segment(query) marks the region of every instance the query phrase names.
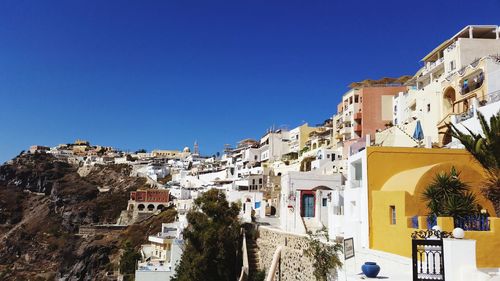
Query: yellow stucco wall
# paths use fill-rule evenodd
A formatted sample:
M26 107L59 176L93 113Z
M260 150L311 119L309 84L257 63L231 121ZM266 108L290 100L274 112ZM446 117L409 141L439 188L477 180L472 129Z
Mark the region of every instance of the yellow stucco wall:
M392 191L388 192L380 191L374 191L372 194L372 199L377 207L372 209L371 217L372 221L370 225L370 242L371 248L404 256L411 257L411 235L416 229L408 228L407 219L407 213L417 210L410 204L405 208L406 199L409 199L410 195L406 192L402 191ZM396 209L396 225L391 225L390 223L391 219L389 206L394 205Z
M498 249L500 249L500 218L490 218L490 231L465 231L465 239L472 239L476 240L476 252L477 266L489 268L494 267L500 267L500 256L498 253Z
M410 148L382 147L368 147L367 152L367 163L370 236L370 248L385 251L405 256L411 256L411 234L416 230L411 227L411 216L426 216L428 211L421 197L422 192L433 179L434 175L439 172L449 172L452 166L461 172L460 177L463 181L468 183L478 199L478 203L490 213L495 214L492 204L479 193L485 175L482 169L465 150ZM495 255L490 252L493 246L500 246L500 219L492 218L490 231L476 231L466 232L466 238L477 239L477 261L479 267L500 267L500 255ZM445 230L451 231L453 227L453 222L451 218L439 218L438 223ZM396 225L391 224L390 206L394 206L396 210ZM426 228L425 218L419 218L419 224L420 228Z
M303 149L305 146L306 142L310 140L309 135L309 134L317 129L316 127L309 127L307 123L302 125L301 124L299 131L300 136L299 139L300 140L299 145L299 151Z

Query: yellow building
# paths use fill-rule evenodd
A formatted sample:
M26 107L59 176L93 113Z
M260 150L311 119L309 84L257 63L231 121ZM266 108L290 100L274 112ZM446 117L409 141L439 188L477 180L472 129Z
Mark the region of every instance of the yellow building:
M451 167L455 167L460 173L460 179L470 185L472 192L476 195L478 203L491 214L495 214L492 204L481 195L480 188L485 178L484 171L467 151L455 149L434 149L383 147L368 147L366 151L366 185L368 197L369 248L411 257L411 233L418 229L413 228L412 218L418 216L418 228L427 230L426 217L429 211L422 199L422 193L432 181L437 172L450 172ZM500 267L500 256L490 249L500 248L500 219L493 216L490 220L490 231L466 231L465 238L477 239L477 263L479 267ZM454 227L453 218L438 218L438 223L445 231L452 231Z
M314 127L311 127L306 123L293 129L289 132L290 137L289 148L289 152L292 152L297 153L303 149L306 145L306 143L309 139L309 134L316 130L318 128Z
M151 152L151 156L156 158L175 159L179 159L183 158L189 154L189 152L182 152L178 150L154 150Z

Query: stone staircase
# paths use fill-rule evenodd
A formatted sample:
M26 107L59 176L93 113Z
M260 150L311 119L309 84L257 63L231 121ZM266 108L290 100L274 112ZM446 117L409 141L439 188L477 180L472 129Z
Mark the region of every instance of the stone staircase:
M248 239L247 242L248 261L249 263L249 274L248 279L249 281L253 281L256 273L258 271L259 267L259 263L258 246L256 245L256 241L253 239Z
M256 275L260 268L260 262L259 249L257 243L257 226L251 223L243 224L243 226L245 233L248 262L248 277L244 280L251 281L255 280Z

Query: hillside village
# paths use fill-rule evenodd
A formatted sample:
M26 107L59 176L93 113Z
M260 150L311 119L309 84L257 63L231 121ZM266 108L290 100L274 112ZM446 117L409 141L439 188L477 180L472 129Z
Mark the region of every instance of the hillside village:
M499 202L494 202L481 191L487 174L451 133L450 123L464 133L481 133L480 114L488 121L500 112L500 30L498 26L471 25L462 29L422 58L422 66L414 75L353 82L336 105L336 111L321 124L315 125L304 123L292 128L270 128L262 130L262 136L250 136L233 145L225 145L222 153L210 156L201 154L203 141L182 149L127 152L81 140L51 147L39 144L30 147L20 155L49 155L76 168L82 179L104 167L124 166L126 177L143 179L137 189L122 189L128 201L120 206L115 220L80 222L75 233L84 239L145 222L172 208L177 211L176 221L164 221L158 234L144 234L145 243L141 246L135 270L135 281L170 280L182 255L183 231L188 225L186 214L191 208L194 200L210 189L217 189L224 192L228 201L240 204L240 215L242 222L255 224L261 235L252 243L244 242L241 281L257 270L265 272L266 280L315 280L310 271L311 263L301 252L300 246L307 233L325 230L332 239L340 243L352 238L356 258L343 257L344 265L335 280L358 280L362 261L376 261L382 268L381 274L391 280L412 280L412 234L419 230L433 229L452 233L460 225L466 239L445 239L443 248L445 260L440 261L436 279L445 274L447 280L499 280L500 257L492 249L500 247ZM486 226L468 228L450 216L439 216L432 221L422 194L435 175L457 169L460 179L469 185L481 208L480 212L488 215ZM111 193L118 183L103 180L98 187L99 194ZM446 243L452 243L452 252L447 253ZM464 259L452 258L466 252ZM36 193L45 193L41 187ZM111 278L120 275L109 273ZM35 184L43 186L42 180Z

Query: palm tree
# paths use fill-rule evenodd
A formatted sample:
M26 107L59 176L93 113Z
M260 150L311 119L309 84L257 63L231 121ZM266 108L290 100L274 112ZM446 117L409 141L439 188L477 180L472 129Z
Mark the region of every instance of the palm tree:
M427 206L430 211L430 217L447 216L457 218L465 217L469 215L477 214L478 212L477 202L474 194L469 191L469 186L460 180L460 174L453 166L450 173L445 172L436 174L433 180L423 192L423 200L427 202Z
M487 173L487 178L484 184L483 194L492 202L496 213L500 216L500 111L491 117L488 125L485 117L478 111L478 117L482 130L482 134L475 134L470 129L465 127L467 132L463 132L457 128L454 124L448 124L449 129L451 136L459 140L468 152L470 152L480 165L484 168Z

